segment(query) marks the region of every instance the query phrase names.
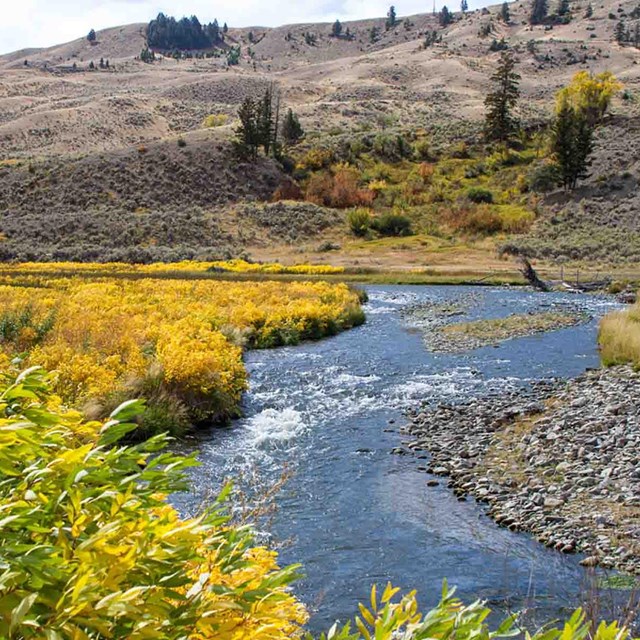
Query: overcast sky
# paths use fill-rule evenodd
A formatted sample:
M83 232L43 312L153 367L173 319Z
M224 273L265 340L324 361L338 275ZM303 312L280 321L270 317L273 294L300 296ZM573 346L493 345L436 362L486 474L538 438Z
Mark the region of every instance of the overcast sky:
M85 35L92 28L98 29L136 22L147 22L161 12L178 17L195 14L204 23L217 18L221 24L226 21L231 26L274 26L298 22L332 21L336 19L354 19L384 16L391 2L384 0L238 0L216 3L211 0L0 0L0 54L28 47L46 47L66 42ZM396 0L397 15L421 13L432 10L433 0ZM485 0L469 0L470 9L490 3ZM451 0L450 9L459 10L459 0ZM439 9L443 3L448 0L437 0Z

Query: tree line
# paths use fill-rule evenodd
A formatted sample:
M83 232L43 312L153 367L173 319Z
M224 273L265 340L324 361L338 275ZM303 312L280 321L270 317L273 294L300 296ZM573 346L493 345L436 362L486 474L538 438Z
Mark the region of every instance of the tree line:
M214 47L224 42L224 34L227 30L226 23L221 29L217 19L208 24L201 24L195 15L190 18L184 17L178 21L173 17L159 13L157 17L149 22L146 32L148 46L153 49L166 50L179 50L202 49Z

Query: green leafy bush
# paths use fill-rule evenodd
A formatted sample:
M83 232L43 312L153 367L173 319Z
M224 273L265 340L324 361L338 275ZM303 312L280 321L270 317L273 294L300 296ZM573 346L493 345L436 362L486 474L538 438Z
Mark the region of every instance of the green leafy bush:
M412 232L410 219L400 214L394 213L387 213L372 220L371 227L383 236L406 236L411 235Z
M467 199L477 204L484 203L491 204L494 200L492 191L479 187L472 187L467 190L466 195Z
M365 237L371 228L372 218L368 209L361 208L357 208L350 211L347 215L347 221L350 229L353 234L358 237Z

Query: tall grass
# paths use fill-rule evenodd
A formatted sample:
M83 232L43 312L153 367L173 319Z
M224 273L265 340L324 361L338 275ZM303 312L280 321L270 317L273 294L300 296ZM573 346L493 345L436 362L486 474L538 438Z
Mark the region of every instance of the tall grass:
M605 366L611 366L619 364L632 364L636 369L640 369L640 303L636 303L631 309L606 315L600 326L599 339L602 361Z

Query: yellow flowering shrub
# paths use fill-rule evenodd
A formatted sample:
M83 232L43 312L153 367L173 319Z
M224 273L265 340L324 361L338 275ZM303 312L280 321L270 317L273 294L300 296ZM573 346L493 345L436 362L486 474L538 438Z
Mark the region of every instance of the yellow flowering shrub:
M103 638L151 639L288 640L299 637L308 613L287 588L296 575L296 568L279 569L275 552L255 546L251 529L230 524L223 505L224 495L209 509L196 518L182 518L163 496L186 489L184 470L196 461L164 452L166 436L157 436L144 443L125 447L120 440L136 426L130 421L144 408L138 403L125 403L106 424L84 422L78 413L64 410L58 398L51 396L45 376L38 370L29 370L17 377L3 376L0 385L0 507L3 515L0 537L4 570L0 579L0 638L98 639Z
M0 351L7 361L20 355L27 365L39 365L55 373L55 390L66 401L102 413L126 397L146 397L151 405L146 415L158 423L151 430L174 430L169 419L158 420L160 408L173 415L178 431L192 423L220 420L236 415L247 380L241 354L244 347L258 348L297 343L304 339L316 339L360 323L364 319L357 294L342 283L310 282L233 282L208 279L169 279L147 276L134 279L88 274L82 276L49 278L35 269L36 275L5 276L0 285Z
M277 263L254 263L239 259L224 261L192 261L188 260L172 263L135 264L114 262L110 263L92 263L58 262L53 263L39 262L2 264L0 268L0 272L7 274L25 273L30 274L67 274L90 273L97 275L136 274L146 274L150 275L193 272L224 271L235 273L299 274L308 275L327 275L344 273L344 268L335 266L303 264L295 265L284 265Z

